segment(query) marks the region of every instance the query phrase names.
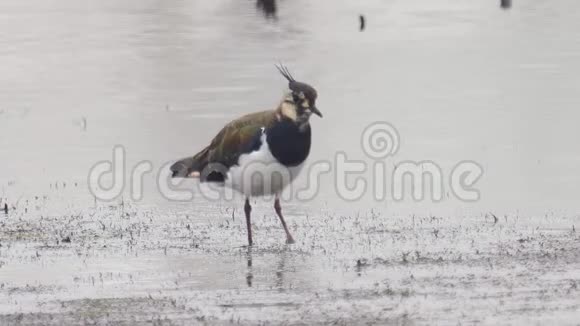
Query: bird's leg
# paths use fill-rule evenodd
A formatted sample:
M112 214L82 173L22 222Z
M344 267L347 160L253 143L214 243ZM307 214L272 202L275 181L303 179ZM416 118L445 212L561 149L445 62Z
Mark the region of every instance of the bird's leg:
M281 207L278 196L275 198L274 207L277 214L280 219L286 233L287 239L286 244L291 244L295 243L295 242L292 236L289 231L281 211Z
M251 211L251 206L249 200L249 198L246 198L244 209L246 217L247 229L248 240L249 246L252 246L253 244L252 238L251 221L250 217Z

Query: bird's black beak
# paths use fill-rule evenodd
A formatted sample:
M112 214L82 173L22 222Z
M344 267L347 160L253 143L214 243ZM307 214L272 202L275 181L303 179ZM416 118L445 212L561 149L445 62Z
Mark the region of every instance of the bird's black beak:
M322 118L323 116L321 112L315 107L311 107L312 114L313 113L317 115Z

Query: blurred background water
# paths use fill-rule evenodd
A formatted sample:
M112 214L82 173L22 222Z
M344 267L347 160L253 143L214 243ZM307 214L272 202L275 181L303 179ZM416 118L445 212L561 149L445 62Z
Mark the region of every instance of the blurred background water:
M276 107L286 84L273 65L284 61L296 78L316 86L324 119L313 118L314 138L310 162L333 159L337 152L345 152L349 159L373 162L360 148L361 131L373 121L389 121L401 134L400 150L389 162L432 160L441 166L445 178L458 161L474 160L485 169L476 187L481 192L481 201L468 204L448 195L440 202L404 200L375 202L370 193L355 202L346 202L336 194L331 175L323 176L317 199L304 203L291 202L302 213L323 207L346 213L378 208L388 213L433 214L483 214L487 212L514 214L577 213L580 188L580 160L578 118L580 72L580 4L572 0L550 2L535 0L515 2L511 10L501 10L497 2L484 0L392 1L278 1L276 17L265 17L252 1L139 0L82 2L69 0L49 1L30 0L0 2L0 196L13 203L19 198L51 195L62 208L94 202L86 184L89 169L98 161L110 160L114 144L126 148L128 168L143 160L152 161L155 171L166 162L197 152L230 120L249 112ZM163 199L155 188L154 174L148 175L142 204L165 208L177 206L196 214L196 208L215 205L198 198L192 203L173 203ZM366 15L366 30L359 32L359 14ZM374 177L367 172L365 179L370 183Z

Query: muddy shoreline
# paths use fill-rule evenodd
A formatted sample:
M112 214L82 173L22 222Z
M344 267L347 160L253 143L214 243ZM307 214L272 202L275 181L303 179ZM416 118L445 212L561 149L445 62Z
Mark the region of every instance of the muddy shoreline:
M580 310L580 235L571 227L579 222L576 218L544 217L520 219L507 217L497 222L484 216L472 218L385 216L373 212L353 217L321 212L316 216L292 216L290 224L298 240L296 245L283 245L283 234L275 218L266 214L268 206L259 205L255 229L259 243L251 249L243 246L245 234L242 222L216 216L210 223L195 221L180 213L173 215L126 205L100 207L66 216L36 216L17 212L0 220L0 323L4 325L108 325L186 325L194 322L204 324L374 324L493 323L498 322L519 323L539 321L562 324L575 324Z

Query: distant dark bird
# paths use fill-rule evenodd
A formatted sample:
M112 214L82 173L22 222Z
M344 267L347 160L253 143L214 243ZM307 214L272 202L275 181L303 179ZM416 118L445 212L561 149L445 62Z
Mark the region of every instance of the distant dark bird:
M366 22L365 21L365 17L363 15L359 15L360 26L359 30L362 31L365 29Z
M8 205L6 202L4 205L4 211L7 216L8 213Z
M500 5L502 9L510 9L512 5L512 0L500 0Z
M279 196L286 186L290 184L299 173L310 151L311 143L311 130L309 119L313 113L321 117L321 112L316 108L317 92L311 85L294 80L286 67L281 65L276 67L289 83L289 90L276 109L249 114L227 124L215 137L208 146L193 156L180 160L171 166L172 176L199 178L201 182L216 182L244 194L246 198L244 209L246 217L248 241L249 245L253 245L251 225L251 212L250 197L275 194L274 208L286 233L287 243L295 243L281 212Z
M257 8L261 10L266 18L276 18L277 7L276 0L257 0L256 5Z

